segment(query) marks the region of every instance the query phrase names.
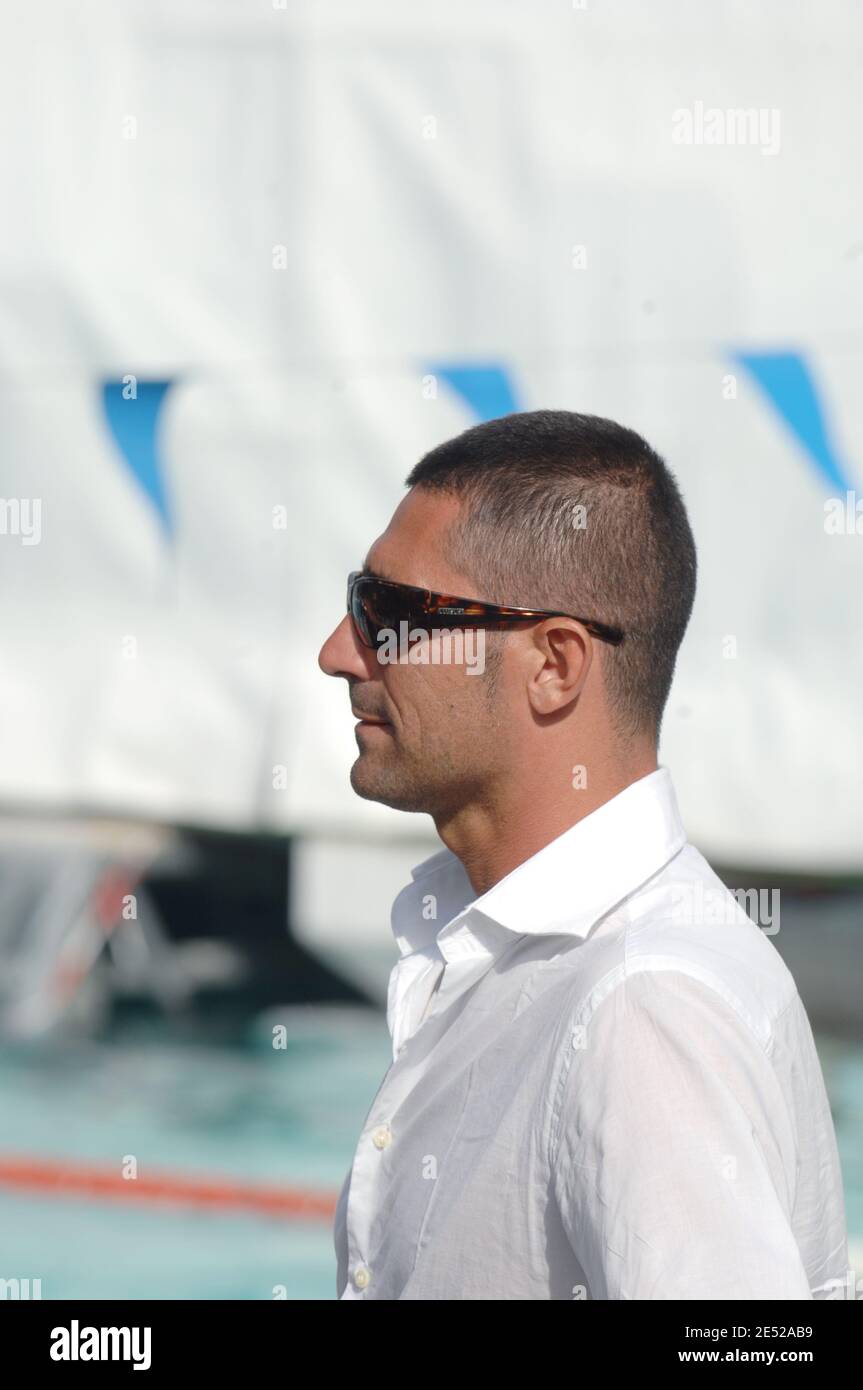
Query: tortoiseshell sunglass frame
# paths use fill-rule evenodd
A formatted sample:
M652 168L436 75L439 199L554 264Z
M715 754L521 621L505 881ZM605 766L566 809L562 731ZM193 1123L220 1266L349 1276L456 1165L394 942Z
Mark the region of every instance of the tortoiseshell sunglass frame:
M377 633L401 619L409 621L417 627L439 626L449 628L476 627L502 629L514 624L535 622L554 616L571 617L595 637L612 645L620 645L625 634L619 629L600 622L560 612L501 606L459 596L441 593L384 579L364 571L353 571L348 575L347 596L347 610L364 645L373 648L377 645ZM377 622L362 604L361 585L383 589L397 599L400 612L390 623ZM443 617L447 622L435 622Z

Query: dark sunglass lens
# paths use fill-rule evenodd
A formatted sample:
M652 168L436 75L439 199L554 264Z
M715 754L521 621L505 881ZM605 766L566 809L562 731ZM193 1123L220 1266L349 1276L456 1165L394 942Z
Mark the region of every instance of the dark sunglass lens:
M397 624L397 602L391 590L372 579L366 582L361 583L360 587L363 606L365 610L369 627L375 641L380 628L395 628Z
M351 611L351 617L363 642L370 645L371 641L366 617L361 600L355 590L352 596Z
M370 646L375 646L380 628L393 626L393 601L391 593L372 578L363 576L354 583L352 594L352 617L364 641Z
M374 647L376 635L365 597L361 590L356 589L354 593L352 612L354 621L365 644Z
M348 584L348 611L362 641L368 645L373 645L360 592L359 575L353 572L349 577Z

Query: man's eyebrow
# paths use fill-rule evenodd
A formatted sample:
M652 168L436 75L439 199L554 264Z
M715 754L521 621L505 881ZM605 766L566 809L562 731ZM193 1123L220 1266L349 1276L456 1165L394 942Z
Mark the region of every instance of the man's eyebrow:
M381 571L370 568L367 557L361 568L360 573L367 576L387 580L391 582L396 582L392 576Z

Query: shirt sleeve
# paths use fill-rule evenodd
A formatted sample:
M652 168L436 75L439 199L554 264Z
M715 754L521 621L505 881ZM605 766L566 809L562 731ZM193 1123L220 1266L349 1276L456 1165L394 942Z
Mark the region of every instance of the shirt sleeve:
M718 991L676 969L651 969L629 974L613 987L583 1026L574 1019L568 1068L560 1079L554 1108L552 1166L554 1192L568 1237L592 1298L613 1300L808 1299L813 1298L792 1229L797 1157L793 1124L766 1047Z

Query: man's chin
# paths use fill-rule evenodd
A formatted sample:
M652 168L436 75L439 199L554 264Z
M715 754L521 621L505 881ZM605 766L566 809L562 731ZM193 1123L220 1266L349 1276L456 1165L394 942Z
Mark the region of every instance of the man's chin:
M409 786L401 784L392 775L392 771L381 767L375 768L366 754L361 754L353 764L350 771L350 783L355 794L364 799L378 802L394 809L408 811L424 811L426 806L417 804L416 791Z

